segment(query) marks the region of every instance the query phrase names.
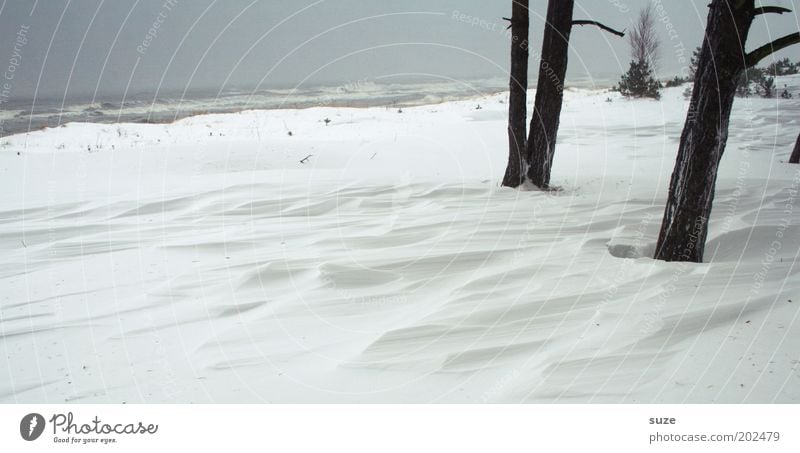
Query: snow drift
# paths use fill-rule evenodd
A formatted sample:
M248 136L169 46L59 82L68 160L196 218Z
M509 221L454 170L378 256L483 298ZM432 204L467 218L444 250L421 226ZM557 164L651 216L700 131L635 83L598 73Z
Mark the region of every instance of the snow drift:
M6 358L0 370L0 401L18 402L800 402L800 279L796 262L800 248L799 167L785 164L798 131L799 100L737 99L718 186L705 264L669 263L650 260L687 105L680 88L665 90L662 101L628 101L606 91L568 90L552 179L562 190L549 193L498 188L506 162L506 95L407 108L320 108L196 116L170 124L76 124L8 137L0 141L0 241L5 252L0 264L0 348ZM782 80L797 89L800 78Z

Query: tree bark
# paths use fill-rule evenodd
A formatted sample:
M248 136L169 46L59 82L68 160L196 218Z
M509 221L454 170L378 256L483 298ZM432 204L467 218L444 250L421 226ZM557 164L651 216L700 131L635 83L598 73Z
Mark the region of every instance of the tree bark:
M702 262L719 163L724 152L728 136L729 120L736 90L736 82L746 67L748 58L744 48L754 16L754 0L713 0L710 6L704 41L700 55L690 107L681 137L676 164L671 180L667 203L656 249L656 260Z
M529 47L529 0L513 0L511 24L512 35L510 77L509 114L508 132L509 142L509 156L507 168L503 181L503 186L518 187L523 183L527 164L526 155L527 144L526 140L527 128L527 102Z
M563 92L568 60L568 51L574 5L574 0L549 0L539 70L534 110L527 142L527 159L530 163L527 173L528 179L539 188L549 188L550 178L563 99Z
M789 163L796 164L800 163L800 136L799 134L794 148L790 158Z

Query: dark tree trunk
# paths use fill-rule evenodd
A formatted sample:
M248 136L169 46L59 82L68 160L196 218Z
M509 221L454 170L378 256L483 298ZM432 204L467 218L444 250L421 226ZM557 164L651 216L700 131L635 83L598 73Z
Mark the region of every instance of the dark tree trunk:
M564 84L568 60L568 49L573 17L574 0L549 0L544 34L535 101L534 112L530 127L530 134L527 141L529 166L527 176L532 183L541 188L548 188L549 184L562 105Z
M676 164L671 180L668 199L657 245L655 258L668 261L702 262L719 163L725 149L728 133L729 120L736 90L736 82L747 66L748 59L744 48L754 15L754 0L713 0L710 6L704 41L699 59L691 102L681 137Z
M794 148L790 158L789 163L796 164L800 163L800 136L799 134Z
M509 139L509 156L507 168L503 181L503 186L518 187L524 182L524 174L527 163L526 159L527 109L528 68L529 54L528 48L529 28L529 0L513 0L511 27L512 35L510 77L509 113L508 135Z

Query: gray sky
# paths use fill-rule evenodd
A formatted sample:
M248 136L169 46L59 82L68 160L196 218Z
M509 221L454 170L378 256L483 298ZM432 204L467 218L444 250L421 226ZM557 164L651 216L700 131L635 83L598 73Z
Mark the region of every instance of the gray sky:
M183 90L251 89L344 83L411 74L424 74L432 81L507 76L509 42L502 17L510 15L511 0L65 0L0 0L0 70L14 65L14 76L5 89L6 98L48 97L121 96L127 89L130 94ZM640 8L650 2L664 6L658 29L664 39L658 75L665 77L679 74L696 46L701 42L709 0L577 0L575 19L596 19L616 28L629 28ZM617 79L630 60L627 42L590 26L573 31L569 77L574 81L591 78L604 84ZM797 13L757 17L748 47L752 48L800 28ZM538 52L547 0L531 0L533 52ZM800 45L777 55L800 60ZM766 4L793 7L791 0L773 0ZM674 27L673 36L668 35L667 23ZM20 46L20 33L26 42Z

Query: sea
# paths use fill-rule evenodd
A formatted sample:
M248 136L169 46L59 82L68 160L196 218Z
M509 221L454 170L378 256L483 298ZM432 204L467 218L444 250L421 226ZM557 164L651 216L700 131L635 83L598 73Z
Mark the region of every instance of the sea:
M0 137L55 127L72 122L111 123L167 123L191 116L216 113L233 113L246 110L281 109L296 109L318 107L377 107L398 108L476 98L508 91L508 79L492 78L488 79L426 82L383 83L374 80L352 81L342 84L297 88L278 88L274 89L176 92L142 93L112 96L40 97L33 99L7 99L0 106ZM594 85L596 81L575 81L574 86Z

